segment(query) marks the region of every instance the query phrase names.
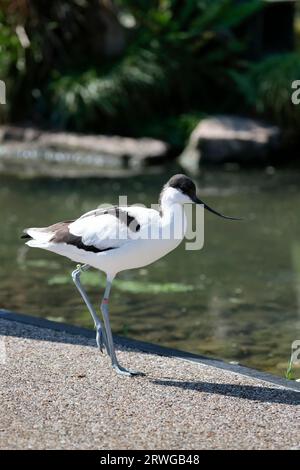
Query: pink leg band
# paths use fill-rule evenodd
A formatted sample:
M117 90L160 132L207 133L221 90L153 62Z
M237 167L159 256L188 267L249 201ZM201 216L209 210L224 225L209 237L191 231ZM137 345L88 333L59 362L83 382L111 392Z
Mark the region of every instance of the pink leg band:
M104 304L108 304L109 303L109 299L105 298L104 298L102 302Z

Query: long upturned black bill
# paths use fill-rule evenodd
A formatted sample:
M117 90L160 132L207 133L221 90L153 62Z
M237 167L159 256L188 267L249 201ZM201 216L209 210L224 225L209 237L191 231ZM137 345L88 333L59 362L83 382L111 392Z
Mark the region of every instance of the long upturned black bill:
M202 201L197 197L195 197L194 202L198 204L201 204L205 207L204 208L216 215L225 219L234 220L244 220L241 218L226 216L208 206L207 204Z

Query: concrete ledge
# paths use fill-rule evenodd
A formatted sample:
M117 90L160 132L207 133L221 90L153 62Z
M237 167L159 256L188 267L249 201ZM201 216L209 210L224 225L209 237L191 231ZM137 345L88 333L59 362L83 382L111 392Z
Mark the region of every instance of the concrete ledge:
M242 367L229 365L220 361L122 338L117 338L117 353L121 364L145 372L145 377L128 378L117 376L111 368L109 358L105 355L101 355L96 347L93 331L0 310L0 449L142 449L147 450L166 449L171 450L230 449L299 449L299 432L298 427L300 398L298 384Z
M211 366L267 382L300 392L300 383L276 376L272 374L260 371L240 365L231 364L216 358L212 358L204 356L149 343L114 335L116 342L122 346L131 349L135 349L152 354L175 358L203 364ZM12 312L4 309L0 309L0 318L23 323L43 328L52 329L56 331L60 331L89 338L95 338L95 334L93 330L59 322L52 321L29 315Z

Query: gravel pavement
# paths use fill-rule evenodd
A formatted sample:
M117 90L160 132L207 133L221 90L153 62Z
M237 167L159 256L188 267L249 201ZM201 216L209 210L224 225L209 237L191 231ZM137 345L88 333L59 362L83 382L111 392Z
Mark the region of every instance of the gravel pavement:
M300 449L300 394L296 391L229 371L199 363L195 363L172 357L166 357L117 346L117 351L121 364L145 372L147 376L130 378L117 376L112 370L107 357L98 351L93 340L86 337L0 319L0 449L7 449L175 449Z

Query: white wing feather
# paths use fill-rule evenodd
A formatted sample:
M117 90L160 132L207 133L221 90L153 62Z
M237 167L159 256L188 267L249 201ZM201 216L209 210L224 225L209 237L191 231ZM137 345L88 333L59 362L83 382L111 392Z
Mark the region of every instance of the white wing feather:
M121 210L128 212L130 216L135 218L136 222L140 226L137 232L133 231L115 215L109 214L105 214L105 209L92 210L80 217L69 225L69 229L70 233L81 237L84 244L89 245L93 245L99 249L114 248L119 248L133 239L141 238L150 225L154 223L159 223L160 219L158 212L154 210L136 206L122 207Z

